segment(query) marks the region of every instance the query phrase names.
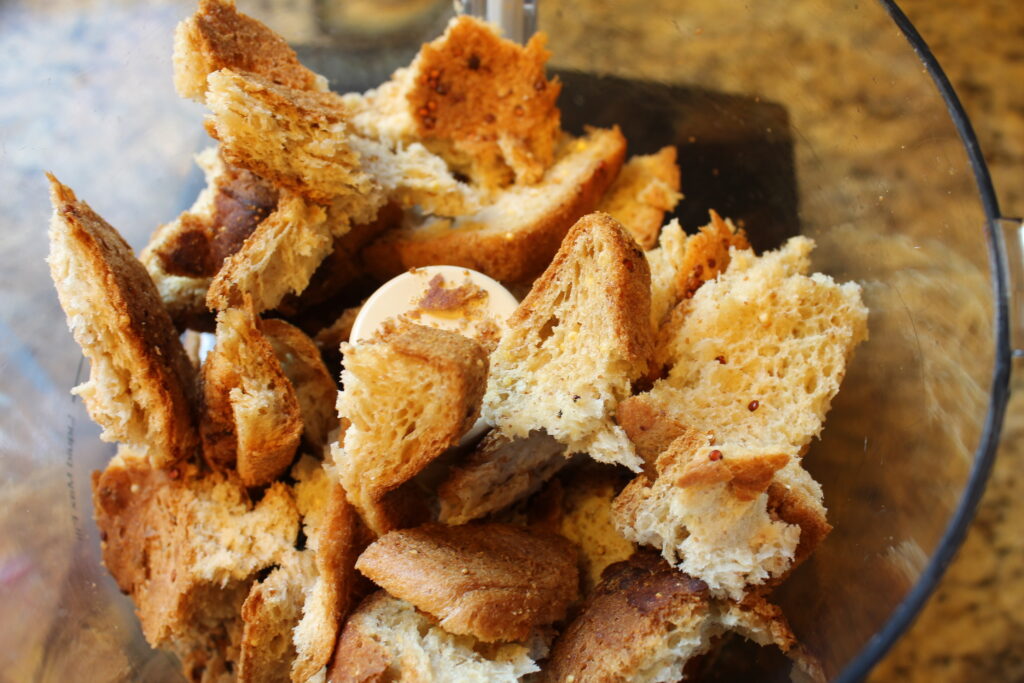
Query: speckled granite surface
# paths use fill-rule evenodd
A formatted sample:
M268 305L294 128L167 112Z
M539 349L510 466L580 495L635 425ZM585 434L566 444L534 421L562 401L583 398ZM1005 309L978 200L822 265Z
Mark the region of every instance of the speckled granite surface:
M997 462L976 518L963 545L938 588L916 622L872 674L871 681L1024 681L1024 446L1024 384L1018 364ZM972 121L995 184L1004 216L1024 216L1024 91L1019 84L1024 83L1024 6L1013 0L987 0L969 3L953 0L905 0L901 4L942 64Z
M41 193L40 170L51 168L128 235L137 248L156 222L170 219L194 197L196 174L187 156L205 143L199 124L202 108L175 97L169 80L170 25L192 5L184 0L139 3L125 0L10 0L0 3L0 187L0 288L4 293L0 340L9 345L11 326L19 343L17 361L31 389L47 397L71 384L78 353L63 337L55 344L53 318L59 314L41 263L46 247L41 235L48 211ZM860 76L888 58L884 20L860 34L847 34L835 27L859 5L854 2L815 5L801 20L835 39L821 47L787 44L788 63L754 64L751 69L728 72L729 51L747 48L729 32L729 23L667 18L675 2L648 0L641 11L605 28L619 37L642 36L627 53L604 54L592 35L579 32L580 18L622 11L624 2L553 0L543 4L547 19L560 27L552 42L579 48L557 56L566 66L603 67L670 80L679 65L665 59L666 47L689 35L704 39L679 50L706 48L705 71L688 76L739 92L756 91L768 76L793 74L775 90L775 98L802 97L811 86L822 103L842 103L814 121L796 119L796 129L813 140L797 160L811 191L803 200L807 214L869 194L879 203L863 209L868 213L900 198L900 192L874 191L868 169L896 138L935 152L936 162L956 153L930 132L934 123L905 115L908 100L899 93L880 101L891 113L882 135L850 147L849 169L816 169L813 145L828 145L866 116L853 93L874 92L886 85ZM1011 401L1000 459L968 540L937 592L911 630L873 674L872 681L1024 680L1024 485L1019 474L1024 466L1024 398ZM1024 12L1015 0L908 0L902 4L950 74L977 129L1006 214L1024 214L1024 18ZM95 539L80 536L88 509L88 463L67 474L69 493L61 495L65 473L34 486L62 504L46 507L50 537L13 525L10 537L23 536L22 547L79 543L81 556L95 556ZM131 622L90 612L87 637L78 636L49 668L47 679L63 680L94 660L110 666L105 642L111 632L132 630ZM281 17L284 32L302 43L316 0L238 0L249 11ZM61 418L52 433L35 440L62 455L64 432L79 434L79 445L95 438L95 430L64 415L63 403L52 411ZM40 618L22 628L8 628L14 621L0 618L0 641L41 648L48 623ZM76 571L66 553L51 553L47 568L57 576L77 576L68 592L92 590L105 579ZM40 454L3 452L2 492L17 478L17 465L32 470ZM52 612L58 596L34 603L26 592L20 601L3 602L1 614ZM850 69L824 81L816 80L797 62L834 59ZM108 28L101 37L89 23L66 9L73 7L103 8ZM34 669L24 655L7 668L8 647L0 655L0 669L14 675ZM719 3L692 2L689 17L714 17ZM911 185L918 170L895 161L894 177ZM922 223L942 221L939 203L924 202ZM151 104L144 120L125 115L142 97ZM47 642L63 644L60 635L81 626L66 618ZM772 11L758 6L764 25L783 35L789 27L772 25ZM12 393L11 367L0 367L4 395ZM962 178L951 178L949 185L935 184L935 192L957 192ZM907 553L908 574L920 569L922 559ZM23 495L18 505L38 505L39 496ZM84 56L95 58L89 71L81 67ZM114 662L121 671L132 671L127 663ZM88 147L88 155L70 152ZM23 562L19 574L31 574Z

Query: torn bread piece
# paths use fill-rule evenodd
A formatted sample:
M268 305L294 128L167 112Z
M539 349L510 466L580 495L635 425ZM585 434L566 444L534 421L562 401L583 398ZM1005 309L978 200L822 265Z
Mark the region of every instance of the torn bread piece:
M140 254L140 258L156 284L162 300L179 328L208 329L212 327L212 318L206 306L207 290L226 258L237 251L262 221L276 209L279 197L278 190L251 172L225 163L217 148L208 148L196 156L196 163L204 172L207 184L190 209L171 222L160 226Z
M390 532L371 544L356 562L357 569L392 595L406 601L435 618L445 631L458 635L469 635L483 642L525 641L536 627L550 624L564 617L567 609L577 596L578 577L574 547L559 535L535 533L509 524L490 523L453 526L429 524L417 528Z
M669 328L658 337L660 341L671 335L679 323L678 319L671 323L665 321L680 301L690 298L703 283L714 279L728 267L731 249L746 250L750 248L744 232L727 219L723 220L713 209L710 213L711 221L694 235L686 236L676 219L671 222L661 231L658 248L647 252L652 275L652 304L651 313L652 325L656 331L664 327Z
M366 598L349 618L340 637L327 676L328 683L368 683L372 681L430 681L436 683L515 683L540 670L537 662L548 653L548 637L542 633L534 633L526 643L482 643L470 636L450 634L429 617L418 611L409 603L391 596L382 590Z
M564 456L565 446L543 432L533 432L524 438L509 438L492 429L465 460L452 468L448 476L440 485L437 492L440 502L439 522L452 525L461 524L487 516L531 495L569 462Z
M383 496L414 476L435 458L459 440L478 418L488 365L487 353L480 344L457 333L411 324L401 328L386 330L383 334L355 345L343 343L344 369L342 375L343 390L338 397L338 414L351 422L343 437L343 449L337 456L336 463L341 480L351 500L372 530L379 534L387 530L375 517L374 509ZM410 385L409 377L416 378L416 385Z
M787 464L789 457L783 453L764 454L734 447L725 457L706 433L689 430L674 441L659 457L656 464L657 477L652 481L642 475L633 480L614 501L613 512L617 525L624 537L639 544L656 547L670 563L686 573L705 582L714 594L741 600L748 586L761 584L783 575L792 565L800 536L800 527L773 518L768 509L768 488L775 472Z
M780 250L757 257L750 251L732 250L730 268L679 305L685 315L666 353L672 363L668 378L657 381L649 393L631 400L647 402L692 432L679 438L657 461L657 479L638 478L621 496L620 527L629 538L660 548L667 559L707 582L713 591L724 591L735 597L748 586L780 579L828 533L820 491L799 464L804 449L820 430L854 347L867 336L866 313L856 283L840 285L822 274L806 275L812 241L794 237ZM710 525L701 510L721 509ZM735 564L729 566L718 560L731 555Z
M446 264L472 268L503 282L520 282L534 277L548 265L571 226L582 216L593 210L618 173L624 159L626 142L618 128L608 130L591 128L584 137L563 142L552 165L536 185L514 185L498 193L492 202L475 213L452 219L431 216L411 217L408 225L387 234L369 245L363 253L367 268L380 279L389 278L413 267Z
M124 592L132 597L147 641L154 647L170 647L178 652L202 652L215 634L236 630L241 605L257 572L277 564L293 550L299 527L298 509L287 485L273 483L254 504L239 481L221 474L200 472L196 467L184 464L168 470L155 470L137 453L123 447L105 470L92 475L94 510L102 541L103 562Z
M257 314L275 308L287 293L298 293L304 290L316 269L332 247L332 225L324 209L289 193L281 198L275 210L261 222L236 252L224 259L207 292L206 303L210 310L221 311L241 304L246 297L250 298Z
M243 628L240 646L237 680L241 683L274 683L289 680L291 667L296 655L291 633L301 617L303 586L311 569L307 566L312 559L294 551L261 581L254 583L241 608Z
M307 450L317 455L322 455L327 443L329 433L336 426L337 418L335 407L337 396L337 386L329 373L313 340L298 328L280 319L267 319L260 322L261 331L271 346L283 372L294 389L300 411L303 428L303 441Z
M205 458L214 468L235 468L245 486L259 486L270 482L287 469L293 460L303 432L302 414L296 391L283 370L272 345L263 334L260 320L249 307L227 309L217 316L217 343L202 366L203 406L201 429Z
M680 171L676 162L677 154L675 146L666 146L654 154L633 156L623 166L617 178L601 201L596 210L608 213L621 222L643 249L651 249L656 244L664 219L665 213L673 210L682 197L680 193Z
M579 563L582 593L585 598L600 581L604 569L614 563L626 560L635 552L637 546L619 532L613 519L612 502L626 483L621 470L592 462L588 462L562 476L561 517L558 521L558 533L573 542L579 550Z
M48 264L70 330L90 364L90 379L72 390L81 397L91 417L102 428L101 439L126 443L144 454L155 467L166 467L192 456L199 443L192 403L195 393L195 373L150 276L119 233L68 188L48 173L54 213L50 223Z
M292 633L297 655L291 671L292 680L299 682L308 680L324 669L329 662L345 617L361 595L355 565L357 558L365 548L369 537L354 508L349 504L343 488L317 461L307 457L302 459L293 470L297 503L302 514L306 540L306 552L314 552L316 576L312 583L305 586L302 616Z
M417 143L392 151L385 144L357 135L349 126L350 108L334 93L297 90L273 83L257 75L224 69L210 74L207 102L212 114L206 123L209 134L221 142L228 161L249 169L315 203L331 205L354 223L370 223L389 198L406 206L418 205L438 215L459 215L477 210L480 201L472 187L456 180L442 160Z
M274 83L299 90L327 91L327 80L303 66L285 40L261 22L237 11L234 0L200 0L198 9L195 14L179 23L175 30L173 59L175 88L180 96L204 102L207 88L207 78L210 73L227 68L237 71L255 73Z
M652 400L670 410L677 419L695 430L712 431L726 456L725 445L786 445L786 453L794 457L821 431L831 401L838 389L855 346L867 338L867 315L857 283L838 284L824 274L805 275L813 242L803 236L790 239L782 249L756 256L750 251L732 250L730 267L714 281L707 281L684 305L685 316L667 348L671 369L668 377L656 383L650 394Z
M756 597L742 603L714 600L702 582L673 569L654 553L637 553L629 561L612 565L581 613L556 641L539 680L547 682L582 681L598 683L622 681L676 681L683 678L687 663L697 656L709 651L718 637L731 630L761 645L773 645L792 658L803 671L820 673L820 666L798 645L780 609Z
M552 162L560 131L560 115L556 102L562 85L555 79L546 79L545 66L548 56L544 33L535 33L524 47L500 37L495 27L475 18L463 16L452 19L442 37L424 45L409 67L398 70L388 82L362 96L348 96L359 113L352 119L359 132L397 147L419 141L446 161L451 168L469 177L474 184L493 190L511 184L532 184L538 182Z
M333 651L340 625L354 595L355 561L364 546L356 514L346 501L343 490L324 470L319 461L305 455L293 468L294 492L305 536L305 545L285 556L265 579L254 584L242 607L243 632L239 648L238 681L251 683L288 680L303 683L325 668Z
M523 438L540 428L567 446L567 454L585 452L598 461L621 464L639 472L641 461L624 431L612 421L617 404L631 395L631 382L646 373L651 352L651 331L649 325L650 288L649 271L642 251L619 223L606 214L590 214L579 221L568 234L554 259L512 316L493 356L483 413L504 435Z

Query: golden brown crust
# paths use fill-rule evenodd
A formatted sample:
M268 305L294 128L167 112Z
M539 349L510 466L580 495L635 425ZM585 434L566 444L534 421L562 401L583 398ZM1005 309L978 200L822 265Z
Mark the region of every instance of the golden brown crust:
M156 470L138 459L119 456L103 471L92 474L94 508L105 565L123 592L131 596L147 639L153 646L182 645L207 640L219 630L234 623L249 588L248 580L256 571L278 561L284 552L290 551L298 526L298 515L288 490L279 484L269 488L260 502L253 506L239 482L216 474L203 474L193 465L181 465L168 470Z
M298 652L298 658L292 668L292 681L306 681L329 662L334 651L340 629L358 596L355 562L366 546L366 534L354 509L348 502L343 488L335 482L332 486L317 541L315 561L318 574L324 585L322 604L315 606L323 611L323 619L314 642L307 644L308 649Z
M322 454L327 442L328 434L338 424L335 406L337 395L337 386L326 367L315 343L300 329L280 319L268 319L261 322L261 330L273 349L282 370L294 389L300 410L303 427L303 439L307 448L317 454Z
M444 264L473 268L503 282L517 282L527 280L541 272L549 263L572 225L582 216L593 210L618 173L625 154L625 140L617 128L608 131L595 130L576 143L586 148L579 154L592 154L593 158L574 173L563 172L564 178L555 182L561 159L536 186L546 190L542 196L526 197L519 186L511 187L490 206L473 215L460 217L451 222L434 221L422 228L406 228L389 233L369 245L363 253L367 268L376 276L385 280L413 267ZM531 203L542 208L534 213Z
M234 0L200 0L198 12L178 26L176 38L175 63L175 83L181 96L201 99L204 93L205 76L212 72L225 68L258 74L274 83L302 90L316 89L319 77L303 66L285 40L262 23L236 10Z
M680 198L680 173L676 160L677 155L675 146L666 146L654 154L632 157L623 166L615 182L609 189L597 209L610 214L618 219L644 249L650 249L656 245L666 212L672 210Z
M332 660L328 668L327 677L328 683L376 683L386 681L385 675L391 663L391 655L371 634L364 631L359 627L358 620L353 619L347 623L339 638ZM386 592L378 591L364 600L356 609L356 613L372 612L377 602L388 599Z
M344 454L338 462L343 485L368 526L377 534L384 533L379 506L385 495L410 479L462 436L477 419L485 386L488 363L486 352L480 344L457 333L411 324L385 336L362 342L357 346L343 345L346 366L343 378L346 387L339 400L339 412L352 423L344 435ZM407 380L411 375L427 386L417 391Z
M207 102L214 114L206 122L207 132L222 143L222 154L227 162L246 168L310 201L326 205L339 196L365 193L373 206L368 215L360 212L355 221L372 220L383 201L382 197L369 195L380 190L375 181L361 169L359 153L350 147L347 123L349 111L336 93L302 90L277 84L256 74L223 69L211 75Z
M450 633L473 636L485 642L526 640L534 627L551 623L563 617L568 606L576 598L578 579L575 552L570 543L559 536L533 534L519 527L502 524L479 524L451 527L438 524L429 524L418 528L391 532L370 545L357 562L357 569L395 596L438 618L440 626Z
M192 405L195 394L195 372L149 274L117 231L53 176L48 174L55 214L50 228L50 267L60 300L69 318L76 339L93 365L89 381L79 389L89 413L104 429L104 439L124 441L145 449L153 464L166 467L191 456L199 445ZM103 371L105 384L116 378L122 396L110 397L111 386L91 386Z
M213 466L221 469L234 467L246 486L257 486L271 482L291 464L304 428L297 393L283 370L272 345L262 333L260 320L247 308L225 310L218 315L217 344L208 356L202 370L203 402L203 418L201 426L205 459Z
M239 649L237 683L277 683L288 678L291 663L295 657L295 647L292 641L292 630L301 618L303 582L306 578L298 565L300 561L297 552L286 565L275 569L262 581L255 582L241 608L243 630Z
M650 282L649 267L644 253L619 223L608 214L592 213L583 217L574 224L545 271L534 283L529 293L509 319L508 328L535 325L549 314L546 310L541 310L550 297L549 293L567 285L562 280L568 270L567 264L578 256L577 242L587 240L600 249L611 253L611 261L615 266L602 274L605 280L604 291L610 300L592 303L603 310L611 322L612 332L617 346L624 354L624 358L631 366L644 365L649 361L652 349L651 331L648 323L650 304Z
M588 601L583 611L570 625L556 642L541 678L552 683L570 680L602 682L629 680L649 655L650 641L659 642L658 636L688 623L696 626L710 614L706 584L671 568L666 562L651 552L636 553L629 561L612 565L605 570L604 577Z
M530 184L538 181L552 161L560 129L560 115L556 102L562 86L556 79L548 80L545 75L545 66L549 53L544 47L546 39L543 33L534 34L525 46L501 39L493 27L477 19L464 16L454 20L443 37L424 45L412 68L416 70L412 86L406 96L415 127L415 135L453 166L484 186L494 187L507 184L514 174L516 182Z
M668 354L672 343L690 310L688 302L703 283L714 279L728 268L730 260L730 249L750 249L744 230L737 230L731 223L721 218L715 211L710 210L711 222L686 240L684 253L681 262L675 265L675 300L677 304L672 307L665 319L661 322L657 337L654 366L657 371L669 364Z
M794 554L794 559L790 572L806 560L831 532L832 526L827 521L822 505L810 500L804 495L780 482L772 482L768 488L768 509L773 516L787 523L799 526L801 531L799 542ZM778 583L785 579L784 575L779 579Z
M639 394L629 398L619 404L616 411L616 422L623 428L635 447L637 454L644 460L644 472L650 480L656 479L657 474L656 465L658 458L676 439L689 431L685 425L673 417L646 394Z

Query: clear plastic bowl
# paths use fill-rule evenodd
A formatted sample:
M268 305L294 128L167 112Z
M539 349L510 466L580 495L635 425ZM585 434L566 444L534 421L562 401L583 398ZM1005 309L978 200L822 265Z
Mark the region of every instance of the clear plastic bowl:
M552 64L567 83L562 99L567 124L619 122L638 153L673 141L679 148L685 199L678 213L689 230L703 223L708 206L742 221L760 248L800 231L818 240L814 266L839 278L860 281L870 310L870 341L858 349L821 440L814 443L804 462L823 485L835 531L777 594L798 635L836 680L861 678L901 633L925 600L963 537L991 464L1007 399L1010 354L1007 271L996 200L971 129L935 60L893 2L595 2L569 0L541 4L538 25L549 33ZM191 1L62 0L50 3L8 2L0 6L0 236L0 277L5 278L0 308L0 680L175 680L173 658L151 650L142 638L130 606L100 564L88 479L113 453L68 391L87 371L64 323L44 262L49 210L42 171L53 170L140 249L153 229L190 204L201 183L190 157L206 144L200 107L173 94L170 63L172 26L193 10ZM330 75L336 88L365 88L385 76L445 21L447 3L420 10L399 27L328 26L321 0L240 2L242 9L265 18L296 44L309 65Z

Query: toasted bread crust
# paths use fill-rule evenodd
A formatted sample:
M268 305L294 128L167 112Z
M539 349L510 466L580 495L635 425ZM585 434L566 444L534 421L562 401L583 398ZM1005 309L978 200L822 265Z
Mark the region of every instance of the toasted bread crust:
M413 477L464 434L478 418L488 369L487 353L480 344L456 333L417 325L409 325L385 335L356 345L342 344L346 367L343 373L344 390L338 400L339 414L352 422L344 435L344 454L339 458L338 467L343 485L365 521L375 533L383 533L380 504L385 495ZM431 388L425 393L411 392L409 383L400 375L405 372L413 373ZM435 396L443 396L443 402L434 401Z
M216 474L203 474L194 466L183 464L169 470L156 470L138 459L119 456L104 471L92 474L94 510L102 541L103 561L122 590L133 598L147 640L154 646L184 644L235 621L248 590L248 582L255 572L276 562L291 551L298 528L298 513L287 487L275 483L254 506L239 481Z
M353 619L346 624L340 636L327 673L327 683L381 683L386 680L385 676L391 663L390 653L377 640L373 634L361 628L358 619ZM364 600L358 607L355 612L359 614L372 611L378 601L389 599L385 591L378 591Z
M335 407L337 395L337 387L325 365L316 344L300 329L280 319L268 319L261 322L261 331L273 349L282 370L294 389L300 410L303 427L303 439L307 448L318 454L322 454L327 442L328 435L338 422Z
M433 220L418 228L406 228L386 234L366 248L363 253L368 269L379 278L389 278L413 267L442 264L472 268L503 282L526 281L546 268L572 225L595 207L618 173L625 154L625 140L618 128L592 131L577 143L584 148L556 162L535 188L511 187L499 196L493 204L477 213L449 221ZM547 190L535 200L543 209L535 213L526 212L523 204L529 201L524 193ZM580 164L579 168L569 173L569 161ZM524 213L511 220L519 211Z
M484 642L525 640L534 627L551 623L563 617L568 606L576 598L578 578L575 552L570 543L559 536L533 534L519 527L502 524L485 524L451 527L438 524L429 524L413 529L391 532L370 545L357 562L357 569L391 594L407 601L438 619L441 626L450 633L473 636Z
M612 565L605 570L604 578L591 596L583 611L570 625L556 642L541 678L544 682L559 683L569 680L603 682L630 680L650 655L650 644L659 642L659 636L674 626L691 625L695 632L710 613L706 584L673 569L654 553L636 553L629 561Z
M632 157L623 166L616 180L602 199L596 210L608 213L621 222L642 248L649 249L655 245L667 211L674 209L680 198L680 171L676 162L677 154L675 146L666 146L654 154Z
M206 294L206 303L210 310L220 311L227 308L241 305L246 296L250 297L258 313L275 308L288 292L302 292L318 266L332 247L331 225L323 208L307 203L297 196L288 194L280 200L275 211L262 221L246 239L238 250L224 259Z
M231 163L251 170L261 176L313 202L329 205L337 196L366 195L360 204L366 204L367 211L357 212L353 217L354 222L370 222L383 202L379 185L361 169L359 153L349 146L348 109L335 93L301 90L278 84L255 74L223 69L210 75L207 102L214 114L205 122L208 133L221 142L224 158Z
M415 76L406 97L415 127L415 135L457 168L461 166L472 179L486 186L494 187L506 184L514 173L516 183L536 183L551 163L560 129L560 115L556 102L562 86L556 79L547 80L544 67L550 53L544 48L546 38L543 33L534 34L525 46L500 38L494 28L478 19L463 16L454 20L441 38L424 45L412 66Z
M212 72L226 68L258 74L274 83L301 90L322 89L321 78L301 64L296 55L283 38L260 22L236 10L234 0L200 0L197 12L179 24L175 32L174 69L175 87L181 96L202 101L206 91L206 77Z
M543 433L535 433L524 439L510 439L494 431L487 434L470 456L452 469L449 475L439 486L437 491L441 506L439 520L446 524L461 524L483 517L533 493L562 468L568 461L563 455L565 446Z
M241 308L224 310L218 317L217 345L207 358L202 371L203 399L203 419L201 429L206 460L216 468L235 468L246 486L258 486L271 482L289 466L293 459L303 431L301 410L295 389L284 372L272 345L263 334L260 322L250 309Z
M195 390L195 373L150 276L118 232L53 176L49 175L54 215L50 230L50 270L74 336L92 365L90 380L76 389L93 419L104 429L101 438L125 442L144 449L155 466L169 466L194 454L199 441L192 406Z
M658 458L676 439L689 431L686 425L672 417L668 412L651 400L647 394L638 394L627 399L618 405L616 413L617 422L624 430L636 448L636 452L644 460L644 472L648 479L653 481L657 475L656 465Z
M593 213L585 216L574 224L545 271L534 283L529 293L509 319L508 326L512 328L536 324L546 313L537 308L551 290L558 288L566 263L574 257L573 248L577 241L587 239L612 252L611 262L617 265L606 274L605 292L609 299L606 303L615 341L625 354L625 359L634 369L646 366L652 350L652 340L644 314L650 307L649 269L643 253L615 219L607 214Z

